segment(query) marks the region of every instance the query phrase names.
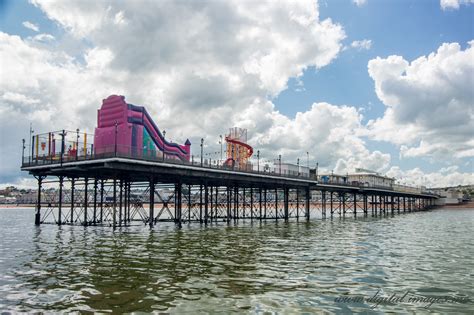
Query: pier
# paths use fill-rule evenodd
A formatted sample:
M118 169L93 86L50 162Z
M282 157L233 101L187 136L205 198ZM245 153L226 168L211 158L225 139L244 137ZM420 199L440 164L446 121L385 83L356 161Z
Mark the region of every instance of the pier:
M333 184L323 184L310 177L288 176L262 172L233 170L223 166L212 166L174 160L150 160L133 158L118 152L110 156L88 156L81 160L67 161L46 160L41 163L24 161L22 170L27 171L38 180L38 196L36 204L35 224L52 223L60 225L67 224L124 226L138 222L152 226L161 221L173 221L180 227L183 223L196 222L206 224L219 221L229 222L239 220L279 220L321 218L351 215L382 215L425 210L432 207L437 196L425 193L408 193L386 188Z
M29 146L30 156L25 156L25 140L23 140L22 168L37 179L38 192L36 201L35 224L51 223L61 225L65 224L125 226L138 222L152 227L160 221L173 221L180 227L184 223L197 222L205 224L216 222L235 222L239 220L280 220L321 218L351 215L382 215L424 210L431 208L437 196L412 187L394 185L393 179L376 174L367 174L348 181L349 176L318 176L317 169L310 169L308 152L308 165L282 163L281 154L271 168L268 163L261 167L260 151L256 150L258 160L250 160L255 150L247 142L247 130L235 127L224 137L220 136L221 151L219 159L204 158L202 138L200 145L200 155L193 156L189 139L182 145L166 140L166 131L160 131L144 107L126 103L123 96L111 95L103 101L98 113L94 135L64 130L32 136ZM225 160L222 149L224 138L226 143Z

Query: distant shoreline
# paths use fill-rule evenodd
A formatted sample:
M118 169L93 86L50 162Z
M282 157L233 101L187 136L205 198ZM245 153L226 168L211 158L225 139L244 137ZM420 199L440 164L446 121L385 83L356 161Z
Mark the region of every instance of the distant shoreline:
M474 201L468 201L470 202L460 203L461 204L445 205L441 207L443 208L474 208Z

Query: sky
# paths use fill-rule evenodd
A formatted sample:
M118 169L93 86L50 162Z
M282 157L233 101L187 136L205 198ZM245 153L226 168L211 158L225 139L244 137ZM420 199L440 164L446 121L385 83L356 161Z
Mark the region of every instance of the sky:
M127 102L145 106L159 127L167 131L167 138L180 143L190 138L194 154L199 154L199 139L205 138L205 150L210 157L219 151L219 136L234 126L248 129L248 143L258 150L263 160L271 161L280 154L285 162L296 163L298 158L314 167L318 163L320 172L351 173L357 168L371 169L395 178L403 184L439 187L474 183L474 0L425 0L249 1L41 1L0 1L0 185L32 186L34 182L28 174L20 171L21 139L28 137L30 122L37 133L64 129L94 131L97 111L103 99L112 94L124 95Z

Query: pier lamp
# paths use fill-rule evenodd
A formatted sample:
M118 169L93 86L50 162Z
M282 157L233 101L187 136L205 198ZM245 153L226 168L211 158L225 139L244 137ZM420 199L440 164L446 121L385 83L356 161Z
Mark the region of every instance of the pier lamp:
M318 180L318 168L319 164L320 163L316 162L316 166L315 171L316 180Z
M300 174L299 170L300 160L301 159L297 158L297 167L298 171L297 172L297 176L301 175Z
M30 163L32 161L33 151L32 144L32 140L34 132L34 130L32 128L32 123L30 123L29 136L29 159Z
M22 165L24 162L24 158L25 144L25 139L22 139Z
M220 139L219 143L220 145L220 163L222 163L223 157L223 140L222 135L219 135Z
M201 152L201 160L200 162L202 168L203 165L203 146L204 140L205 139L201 138L201 144L200 142Z
M163 150L162 159L164 162L165 158L165 142L166 130L163 130Z
M119 122L115 121L115 133L114 148L114 153L116 157L117 155L117 139L118 127L118 123Z
M62 167L64 153L65 147L65 138L66 134L67 134L65 130L62 130L61 134L60 132L61 140L61 151L60 160L60 164Z
M281 177L281 154L280 154L278 159L279 161L279 174Z
M257 150L257 172L259 172L259 164L260 152L261 151Z
M80 131L78 127L76 130L76 162L78 159L79 143L79 131Z
M307 167L309 171L309 152L306 152L307 156Z

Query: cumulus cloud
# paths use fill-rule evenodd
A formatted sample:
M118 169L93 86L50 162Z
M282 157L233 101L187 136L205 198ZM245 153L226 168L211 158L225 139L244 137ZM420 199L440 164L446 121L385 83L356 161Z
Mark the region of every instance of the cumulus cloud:
M459 9L460 5L468 5L474 3L474 0L440 0L440 5L443 10L447 10L452 9L450 10L455 10Z
M321 68L330 63L339 53L345 35L342 27L328 19L320 20L317 4L313 1L252 3L237 1L222 2L218 1L201 2L145 1L124 2L106 1L95 2L71 1L66 4L61 1L33 1L46 15L64 28L79 44L87 39L88 45L71 53L61 50L61 45L46 45L52 38L47 36L25 39L4 33L0 34L2 70L13 74L8 79L3 76L0 81L2 120L2 156L18 157L20 139L7 138L8 130L16 130L18 134L27 135L29 121L34 121L36 131L60 130L65 126L79 127L93 133L94 117L102 99L111 94L123 94L129 102L146 106L161 128L167 130L171 140L182 142L189 137L193 143L206 134L206 149L212 150L218 136L234 125L258 126L257 139L273 132L274 125L288 118L278 114L269 99L287 88L288 79L300 76L307 67ZM17 173L19 161L9 158L2 166L2 174L12 176ZM270 117L260 124L254 122L262 117ZM254 112L258 112L260 116L247 116ZM270 157L276 152L265 152Z
M32 30L35 32L38 32L39 31L39 27L35 24L32 24L34 23L27 21L25 21L21 24L26 28Z
M360 7L364 6L367 2L367 0L353 0L352 2L358 6L359 7Z
M36 46L34 42L0 32L0 56L2 72L9 74L0 76L0 140L1 144L0 149L0 172L3 181L11 181L13 177L17 176L21 158L21 138L28 138L29 123L33 122L36 132L43 132L61 129L71 126L85 128L92 132L93 124L89 115L94 113L104 95L108 94L116 88L105 83L100 74L91 75L95 71L93 66L81 66L76 63L73 58L61 52L55 52L45 48Z
M160 128L165 129L170 140L182 142L189 137L197 150L200 137L205 137L205 152L217 152L219 136L230 127L237 126L249 129L249 143L259 149L263 159L272 160L280 153L287 162L305 161L307 151L312 164L318 161L321 167L343 173L361 167L382 171L389 169L391 155L367 149L364 137L367 133L360 111L350 106L314 103L310 109L291 118L279 113L270 99L286 89L289 78L299 78L305 69L325 67L339 55L345 34L341 26L328 19L320 20L316 1L279 2L213 1L200 2L148 1L99 1L95 2L73 1L32 1L64 29L68 44L76 48L72 52L64 50L63 38L54 39L46 35L25 39L0 32L0 59L2 71L11 75L0 77L0 166L1 182L14 182L18 175L21 152L21 137L28 137L29 122L33 120L35 130L39 132L68 128L93 132L96 112L103 98L111 94L125 95L129 102L146 106ZM381 76L376 80L386 80L386 73L397 73L390 66L372 69ZM403 154L416 154L416 147L408 144ZM384 90L385 83L379 88L388 99L397 98ZM414 124L406 124L402 131L407 133ZM372 122L371 129L382 128L383 125ZM470 150L463 150L460 154L469 154Z
M351 43L351 47L356 49L360 51L361 50L368 50L370 49L372 45L372 41L367 39L362 40L354 41Z
M415 186L438 187L449 187L461 185L472 185L474 182L474 173L460 172L456 166L447 167L435 172L424 172L419 168L415 168L407 170L403 170L396 166L392 166L385 175L390 177L394 177L398 182L406 185Z
M50 34L42 33L43 34L39 34L33 37L33 39L40 42L45 42L52 41L56 38L54 36Z
M360 135L365 127L361 124L362 116L354 107L346 106L337 106L326 103L314 103L308 111L297 113L295 118L291 119L274 110L273 105L268 101L264 104L253 104L248 110L237 116L236 122L252 131L252 136L250 141L264 152L274 152L273 158L279 153L288 162L295 163L297 158L301 158L302 162L306 157L306 151L310 154L312 165L317 161L322 168L333 168L339 172L351 172L357 167L367 167L377 170L386 169L390 163L390 156L377 151L370 153Z
M410 62L399 56L390 56L386 58L378 58L370 60L368 67L369 74L375 82L375 88L378 98L387 106L384 116L368 123L372 139L389 141L401 146L401 156L414 157L425 156L446 161L455 158L472 157L474 149L473 133L474 127L474 56L473 42L472 40L464 51L458 43L446 43L440 46L437 51Z

